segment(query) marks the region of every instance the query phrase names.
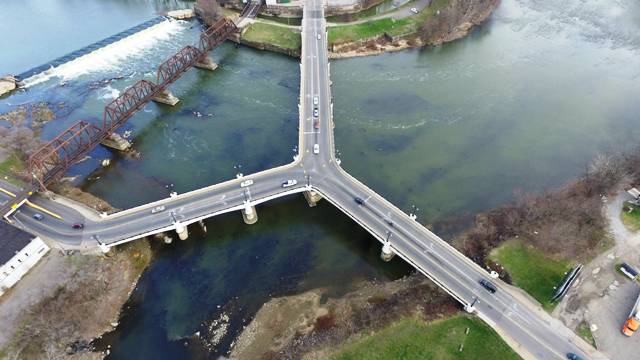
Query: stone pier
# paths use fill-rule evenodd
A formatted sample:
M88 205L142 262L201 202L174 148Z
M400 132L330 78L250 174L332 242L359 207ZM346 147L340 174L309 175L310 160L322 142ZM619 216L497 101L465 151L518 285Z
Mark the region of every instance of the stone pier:
M316 206L318 201L322 200L322 196L314 191L310 190L312 191L306 191L303 193L306 200L307 200L308 204L311 208Z
M392 249L389 242L385 242L383 245L381 253L381 259L386 262L390 261L395 255L395 254Z
M186 240L188 237L188 231L187 226L184 225L179 222L176 222L175 225L175 230L181 240Z
M250 205L250 203L246 201L245 206L245 207L242 212L243 219L246 224L253 224L257 222L258 218L255 206Z
M10 75L7 75L7 76L0 78L0 96L9 93L17 88L17 82L16 78Z
M124 151L130 148L131 147L131 143L118 134L116 133L112 133L109 137L101 142L101 144L107 147L120 151Z
M201 69L214 71L213 70L217 69L218 65L218 64L215 63L212 58L208 56L206 57L200 61L194 64L194 67Z
M175 106L179 101L180 100L171 93L171 92L166 89L163 89L159 94L152 98L153 101L164 104L172 106Z

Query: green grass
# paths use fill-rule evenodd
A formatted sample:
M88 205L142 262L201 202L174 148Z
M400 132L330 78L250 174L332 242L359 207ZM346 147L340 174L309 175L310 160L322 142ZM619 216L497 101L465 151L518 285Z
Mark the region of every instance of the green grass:
M634 205L629 202L624 203L621 215L622 220L626 227L633 231L637 231L640 230L640 207ZM631 210L631 212L628 211Z
M371 7L365 10L358 12L354 14L344 15L336 15L327 17L327 22L338 23L346 23L365 19L369 17L379 16L397 11L399 9L409 7L413 7L418 0L411 0L399 7L391 8L385 11L378 12L377 9L383 5L386 5L393 2L393 0L386 0L377 5Z
M243 39L252 42L272 44L284 49L297 50L301 48L301 37L300 33L292 29L262 22L257 22L252 24L248 30L243 34Z
M24 168L24 163L22 162L17 154L13 153L0 162L0 178L11 183L15 185L20 186L24 185L24 183L15 177L15 173L22 171Z
M524 244L521 240L510 240L493 250L490 255L490 259L503 266L510 274L514 284L524 290L540 302L545 309L549 311L556 305L550 301L555 291L554 286L559 286L564 277L566 272L570 270L570 263L565 260L556 260L529 245Z
M441 360L452 359L482 360L497 359L504 360L519 359L518 355L488 326L477 319L464 316L456 316L448 319L426 323L422 320L411 318L403 319L376 333L365 337L353 343L346 345L330 358L334 360L354 360L397 359L410 360L437 359ZM462 344L462 352L459 351Z
M584 321L582 321L578 326L576 330L577 330L578 335L588 342L589 343L595 348L597 348L595 340L591 331L588 324Z
M396 20L390 18L375 20L360 24L334 26L329 28L328 39L329 45L355 41L376 37L385 34L393 36L415 33L430 18L435 16L436 11L448 5L451 0L434 0L430 6L422 10L420 13L412 15L402 19Z

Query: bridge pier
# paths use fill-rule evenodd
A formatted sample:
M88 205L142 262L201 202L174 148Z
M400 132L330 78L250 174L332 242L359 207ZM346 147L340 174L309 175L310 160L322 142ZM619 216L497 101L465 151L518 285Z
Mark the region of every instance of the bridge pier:
M255 207L256 206L251 206L249 202L245 202L245 207L242 212L243 219L246 224L250 225L256 223L258 219L257 213Z
M308 191L303 192L305 198L307 201L309 206L311 207L315 207L320 200L323 199L321 195L312 190Z
M194 64L194 67L201 69L213 71L213 70L217 69L218 66L209 55Z
M188 237L188 231L187 226L184 225L179 222L176 222L175 225L175 230L181 240L186 240Z
M172 106L175 106L179 101L179 99L172 94L169 90L165 89L152 98L153 101L164 104Z
M383 245L381 252L381 259L386 262L390 261L395 255L395 254L392 249L389 242L385 242Z
M128 149L132 146L131 142L125 139L117 133L114 132L109 135L109 137L102 141L101 144L107 147L120 151L124 151Z

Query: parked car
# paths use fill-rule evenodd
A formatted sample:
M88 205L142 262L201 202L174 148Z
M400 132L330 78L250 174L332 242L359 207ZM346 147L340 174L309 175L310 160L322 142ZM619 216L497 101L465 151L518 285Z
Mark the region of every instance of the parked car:
M419 10L418 9L414 7L415 8L411 8L410 11L415 14L418 14L419 12Z
M152 214L158 213L164 211L166 209L164 205L162 205L154 207L151 211Z
M240 187L247 187L253 184L253 180L249 179L250 180L246 180L242 182L241 181Z
M34 215L33 213L33 218L36 220L40 221L44 219L44 216L43 215L39 213L35 213Z
M297 185L297 180L293 179L286 180L288 181L282 183L282 187L285 188Z
M319 144L314 144L313 151L314 154L319 154Z
M495 293L497 290L496 286L489 281L484 279L483 279L478 282L485 288L485 289L491 293Z
M620 266L619 270L628 277L632 280L634 280L638 277L639 273L634 267L626 263L622 263Z
M80 223L74 223L73 225L72 223L72 228L78 230L80 230L84 228L84 224Z

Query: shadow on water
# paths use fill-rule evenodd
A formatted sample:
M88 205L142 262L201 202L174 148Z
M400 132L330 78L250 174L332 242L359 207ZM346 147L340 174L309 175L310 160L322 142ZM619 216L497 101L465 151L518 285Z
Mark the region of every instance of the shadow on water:
M349 290L353 283L363 279L396 279L409 273L411 269L406 263L395 259L385 265L379 257L380 244L366 232L332 206L324 201L310 209L303 197L299 195L277 200L258 208L259 223L249 226L245 225L239 213L226 214L206 221L208 233L204 234L197 225L190 227L191 235L187 241L176 240L171 244L154 243L155 263L141 278L139 284L125 308L121 323L115 331L106 335L94 345L100 350L112 345L110 359L131 358L154 358L215 357L225 354L234 339L263 303L274 297L296 294L320 287L327 287L329 296L337 296ZM225 333L207 352L204 344L192 335L198 331L210 344L213 337L209 333L211 327Z

